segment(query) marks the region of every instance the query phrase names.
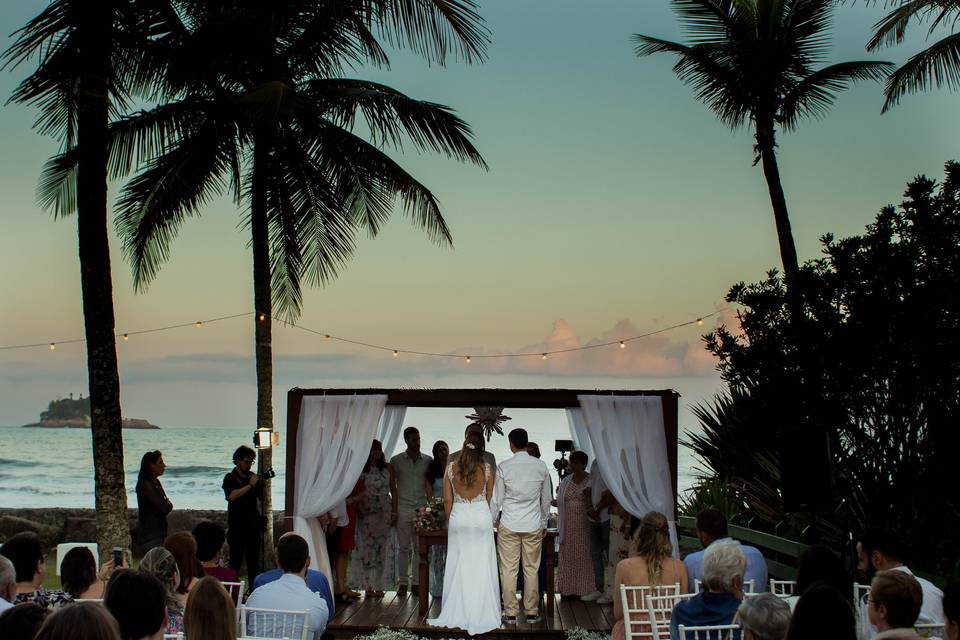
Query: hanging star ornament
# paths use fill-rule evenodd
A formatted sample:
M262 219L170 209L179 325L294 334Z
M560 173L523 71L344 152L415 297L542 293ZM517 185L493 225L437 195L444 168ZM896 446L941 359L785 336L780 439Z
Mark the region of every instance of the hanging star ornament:
M508 416L502 415L503 407L475 407L475 413L464 417L472 421L469 426L477 425L482 428L488 442L491 439L494 429L498 434L503 435L503 431L501 427L501 423L512 419Z

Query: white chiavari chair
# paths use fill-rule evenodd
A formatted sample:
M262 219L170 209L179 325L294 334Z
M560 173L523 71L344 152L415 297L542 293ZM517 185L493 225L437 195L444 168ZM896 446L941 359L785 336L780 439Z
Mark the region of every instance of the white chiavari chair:
M754 580L748 580L743 582L743 589L745 593L751 593L749 594L757 593L755 587ZM703 590L703 582L699 579L695 579L694 584L694 592L699 592Z
M670 622L672 617L672 613L677 603L696 595L697 594L674 594L676 595L656 596L651 596L647 598L648 619L651 629L652 637L656 640L669 640L670 632Z
M795 594L796 586L796 581L790 580L778 580L771 578L769 582L770 592L775 595L781 597L788 597Z
M945 624L941 623L923 623L914 625L914 628L918 635L923 638L938 639L944 639L948 636L945 635Z
M308 619L309 611L294 611L258 608L252 608L241 604L240 611L240 635L244 637L270 638L288 640L308 640L309 636Z
M740 640L742 637L742 627L738 624L730 624L728 625L690 626L678 625L679 636L680 640Z
M649 618L648 601L649 597L670 597L675 603L680 592L680 583L668 585L660 585L656 586L644 585L635 586L621 585L621 604L626 640L645 639L658 640L658 636L653 633Z
M222 586L226 589L234 601L237 614L237 620L239 623L240 617L240 609L245 588L245 580L241 580L239 582L221 581Z

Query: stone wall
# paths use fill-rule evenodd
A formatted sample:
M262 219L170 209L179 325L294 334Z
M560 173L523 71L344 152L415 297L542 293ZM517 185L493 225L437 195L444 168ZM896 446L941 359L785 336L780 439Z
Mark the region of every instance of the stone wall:
M39 534L46 547L51 548L62 542L85 542L98 540L94 509L66 508L0 508L0 542L21 531L32 531ZM200 520L210 520L218 522L226 528L227 522L227 512L223 510L174 510L168 517L169 532L190 531ZM284 524L283 511L274 511L274 530L282 533ZM128 509L128 520L131 532L135 532L137 524L137 509Z

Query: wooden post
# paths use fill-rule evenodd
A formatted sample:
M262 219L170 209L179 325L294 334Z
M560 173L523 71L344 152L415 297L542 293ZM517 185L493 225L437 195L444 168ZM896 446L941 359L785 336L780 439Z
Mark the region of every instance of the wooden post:
M302 401L305 392L297 387L289 391L287 395L286 465L285 480L285 495L284 528L285 532L293 532L293 517L295 509L296 463L298 447L297 443Z

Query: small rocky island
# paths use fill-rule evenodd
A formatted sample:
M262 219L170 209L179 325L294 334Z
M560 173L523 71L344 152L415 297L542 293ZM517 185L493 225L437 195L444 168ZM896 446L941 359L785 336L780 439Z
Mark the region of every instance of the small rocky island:
M23 425L24 428L84 428L89 429L91 425L89 398L84 398L82 394L76 400L71 393L69 398L58 398L50 402L46 411L40 413L40 422ZM122 418L122 429L160 429L157 425L151 424L148 420L137 418Z

